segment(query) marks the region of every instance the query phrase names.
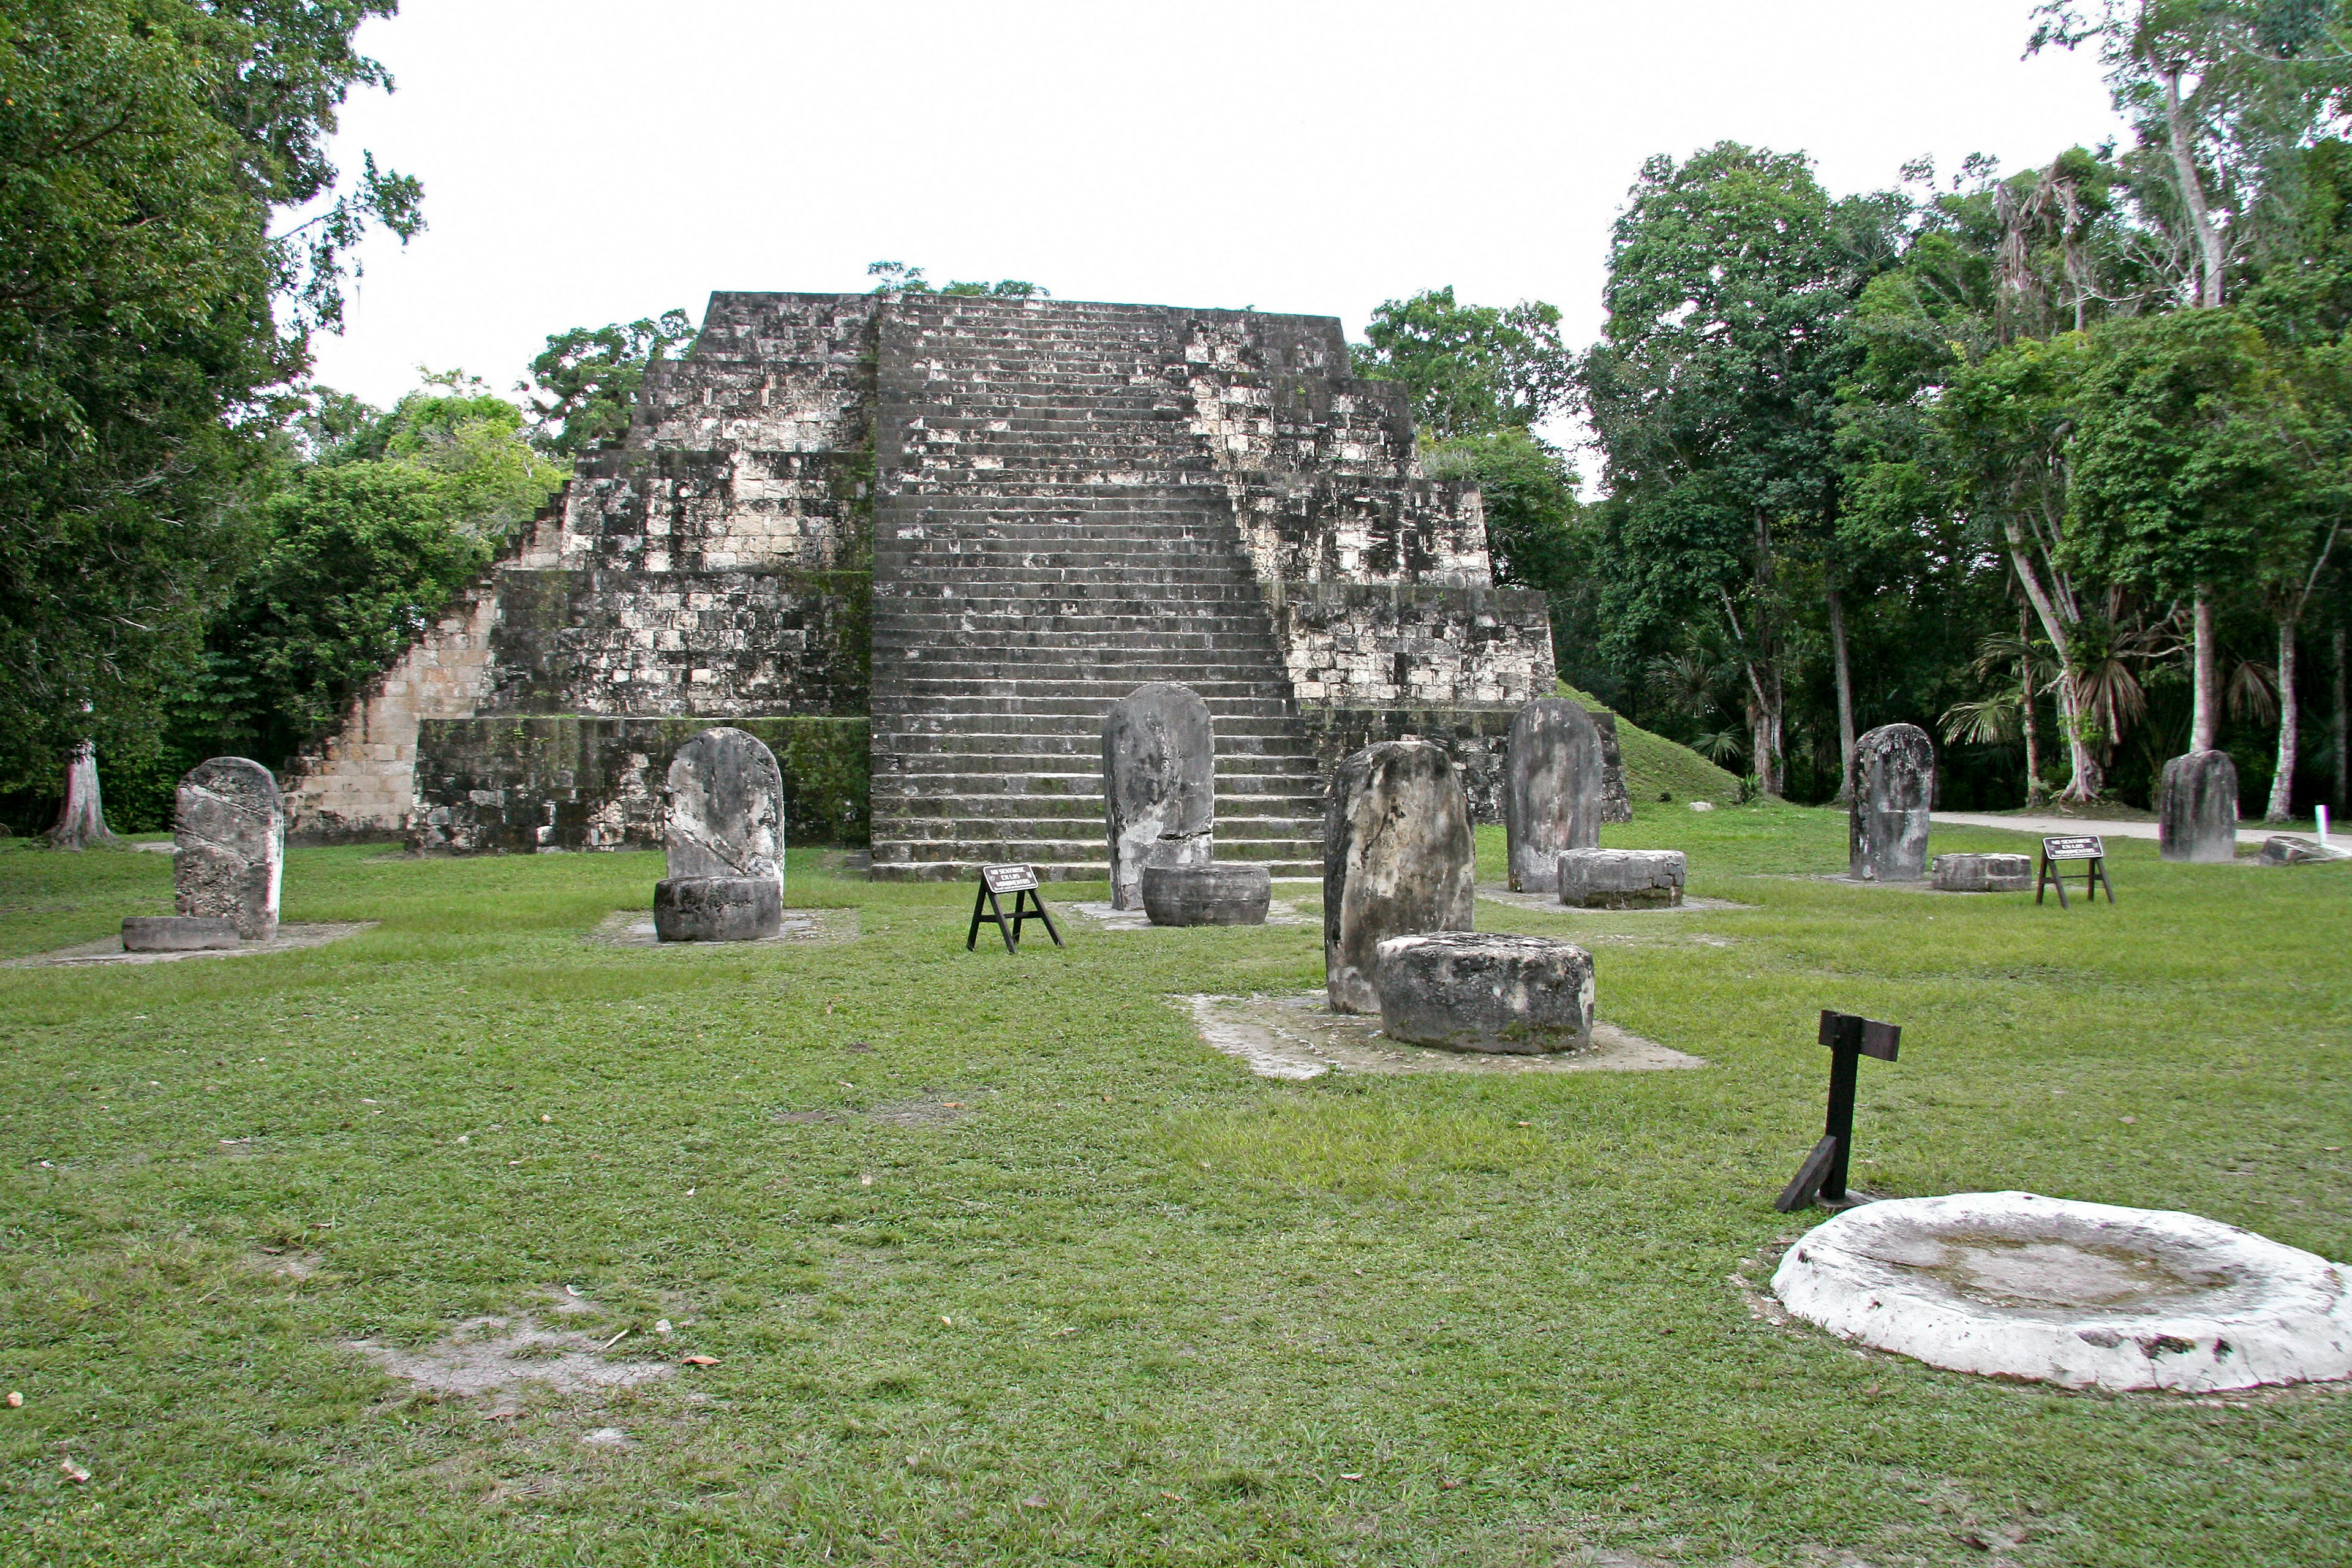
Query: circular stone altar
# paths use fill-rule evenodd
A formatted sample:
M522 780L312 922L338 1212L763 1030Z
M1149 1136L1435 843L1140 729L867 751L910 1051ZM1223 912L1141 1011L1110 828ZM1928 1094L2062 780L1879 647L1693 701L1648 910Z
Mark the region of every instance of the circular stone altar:
M2184 1213L2057 1200L2017 1191L1876 1202L1835 1215L1792 1245L1775 1273L1771 1289L1790 1311L1843 1337L1948 1369L2084 1387L2204 1391L2352 1377L2352 1269L2238 1228Z

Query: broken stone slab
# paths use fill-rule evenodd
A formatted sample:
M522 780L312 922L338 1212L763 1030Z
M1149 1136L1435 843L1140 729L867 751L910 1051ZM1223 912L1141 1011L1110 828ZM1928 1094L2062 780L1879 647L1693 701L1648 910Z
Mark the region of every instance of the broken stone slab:
M1850 1209L1809 1232L1787 1251L1773 1278L1772 1291L1791 1312L1845 1339L1951 1370L2083 1388L2208 1391L2352 1376L2352 1272L2320 1257L2196 1215L2063 1200L2014 1191L1878 1201Z
M1141 873L1140 896L1150 923L1156 926L1265 925L1270 907L1271 872L1264 864L1214 863L1204 866L1147 865Z
M2234 763L2225 752L2210 750L2191 752L2167 762L2162 772L2158 801L2159 849L2163 860L2194 863L2227 863L2235 859L2238 809L2238 780Z
M784 824L782 772L771 750L754 735L733 727L716 727L700 732L677 749L667 767L665 837L669 879L747 879L770 880L775 887L775 907L781 908L783 889ZM736 940L702 936L693 940Z
M1932 885L1938 890L1953 892L2032 891L2035 883L2034 861L2028 855L1998 853L1949 853L1935 857L1932 865Z
M1605 758L1602 733L1582 706L1564 699L1549 698L1528 702L1519 709L1509 730L1503 795L1509 886L1516 891L1553 891L1560 853L1596 847L1605 806Z
M1559 854L1553 880L1563 906L1603 909L1671 908L1682 904L1686 876L1686 855L1680 851L1585 848Z
M1594 1000L1593 963L1589 951L1565 942L1531 936L1444 931L1388 938L1378 945L1378 985L1383 1034L1391 1038L1429 1047L1497 1054L1543 1054L1584 1048L1591 1044Z
M1475 910L1475 850L1471 813L1456 767L1444 749L1424 740L1406 739L1375 743L1346 758L1333 776L1327 805L1324 853L1324 912L1328 994L1334 1012L1370 1014L1381 1010L1376 982L1379 943L1394 935L1472 929Z
M1181 684L1152 681L1112 705L1102 724L1105 809L1114 909L1142 908L1140 880L1147 860L1167 866L1206 866L1212 858L1214 805L1214 743L1211 712L1198 693Z
M2274 835L2265 839L2261 848L2259 862L2269 867L2326 861L2334 858L2314 841L2285 835Z
M173 872L175 908L180 915L230 920L245 941L268 941L278 925L286 824L283 799L272 772L259 763L242 757L216 757L200 763L182 778L176 791Z
M1850 812L1850 876L1856 880L1916 881L1926 876L1936 759L1928 735L1916 724L1897 723L1878 727L1864 734L1856 744L1854 789Z
M753 942L779 935L782 923L781 888L775 879L765 877L702 877L666 879L656 883L655 897L655 932L660 942Z
M125 952L168 952L225 950L239 947L241 938L236 921L226 917L200 916L164 916L161 917L131 917L124 919L121 941Z

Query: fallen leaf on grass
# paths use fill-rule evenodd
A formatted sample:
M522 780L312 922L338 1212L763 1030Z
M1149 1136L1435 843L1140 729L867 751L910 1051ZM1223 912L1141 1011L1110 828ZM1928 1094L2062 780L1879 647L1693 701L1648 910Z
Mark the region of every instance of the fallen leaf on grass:
M69 1458L60 1462L60 1470L68 1479L77 1484L87 1484L91 1479L89 1472Z
M1991 1545L1983 1537L1973 1531L1954 1532L1954 1538L1962 1544L1979 1551L1991 1551Z
M1021 1507L1037 1509L1043 1509L1049 1506L1047 1499L1041 1495L1036 1495L1023 1499Z
M1362 1480L1363 1477L1362 1472L1341 1472L1339 1478L1343 1480L1353 1481Z
M696 1366L710 1366L719 1364L718 1358L703 1355L690 1355L682 1358L682 1363Z

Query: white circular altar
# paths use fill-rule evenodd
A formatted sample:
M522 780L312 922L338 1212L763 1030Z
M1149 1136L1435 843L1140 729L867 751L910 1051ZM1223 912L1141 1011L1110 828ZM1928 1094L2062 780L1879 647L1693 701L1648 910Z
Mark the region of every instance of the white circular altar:
M1790 1248L1773 1277L1772 1290L1792 1313L1845 1338L1948 1369L2084 1387L2201 1391L2352 1377L2352 1268L2227 1225L2188 1214L2053 1199L2018 1191L1876 1202L1845 1211L1810 1232Z

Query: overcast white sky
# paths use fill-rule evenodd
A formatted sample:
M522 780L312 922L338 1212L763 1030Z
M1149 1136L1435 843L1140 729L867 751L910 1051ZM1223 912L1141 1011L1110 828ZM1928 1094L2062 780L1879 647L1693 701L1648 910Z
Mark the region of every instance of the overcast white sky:
M354 97L336 148L348 169L364 150L424 181L429 231L406 247L372 243L342 338L320 341L318 378L383 404L415 384L415 367L462 368L508 388L552 331L686 308L698 319L712 289L857 290L877 258L924 265L933 279L1024 278L1068 298L1339 314L1355 338L1379 301L1450 282L1467 301L1552 300L1580 345L1598 332L1609 229L1643 159L1730 140L1811 153L1833 193L1886 186L1907 158L1929 153L1948 174L1979 150L2016 169L2116 129L2094 58L2057 53L2021 61L2032 0L1556 0L1549 4L1188 0L1181 5L893 0L887 5L771 0L406 0L399 17L368 25L361 43L395 73L397 92Z

